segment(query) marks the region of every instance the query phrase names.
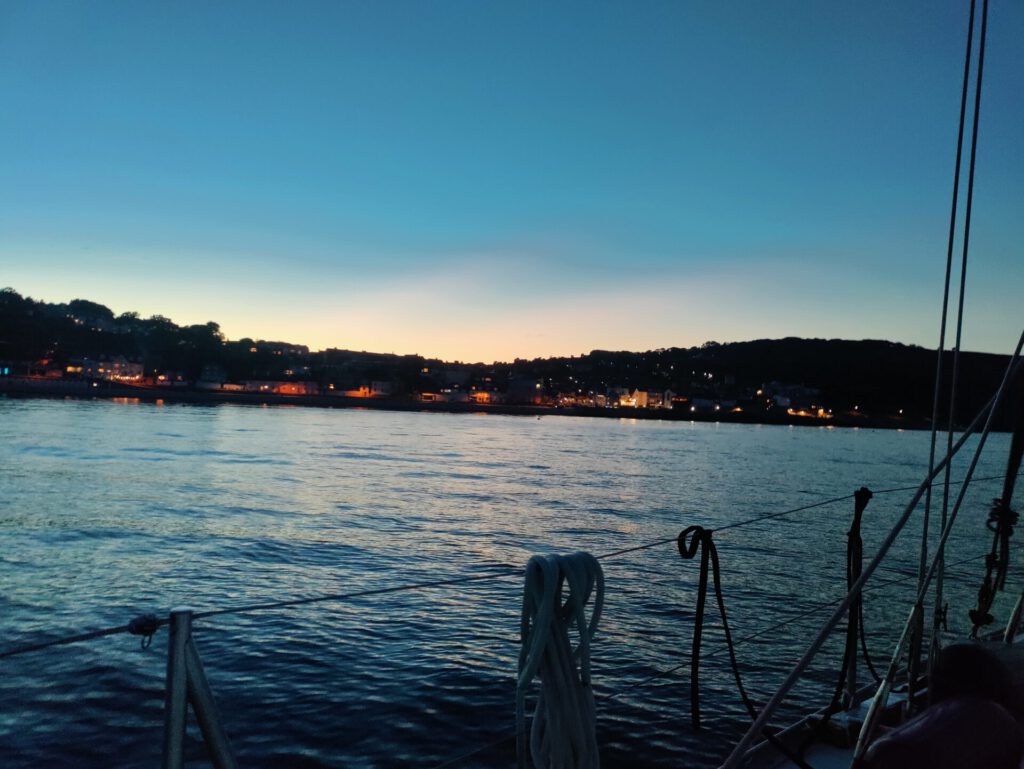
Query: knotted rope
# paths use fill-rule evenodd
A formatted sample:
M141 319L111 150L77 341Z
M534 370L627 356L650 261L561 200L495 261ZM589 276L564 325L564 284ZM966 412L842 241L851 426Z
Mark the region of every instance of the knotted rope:
M1014 428L1001 497L993 500L986 527L993 533L991 549L986 558L986 572L978 594L978 606L968 613L973 626L971 636L975 638L982 627L995 621L990 611L997 592L1005 589L1005 583L1010 562L1010 540L1020 515L1010 507L1024 455L1024 376L1018 375L1016 380L1017 396L1014 406Z
M978 593L978 604L976 608L969 611L969 617L973 625L971 636L976 637L981 627L992 623L994 618L990 611L997 592L1004 589L1010 558L1009 540L1013 533L1013 528L1018 520L1018 514L1010 509L1008 501L995 498L987 523L988 529L994 533L990 552L986 555L986 572Z
M127 631L129 634L141 636L140 643L142 649L147 649L151 645L153 636L160 627L167 622L154 614L145 614L132 619L127 626Z
M568 556L533 556L526 566L521 631L522 645L520 653L516 703L517 747L519 769L526 766L525 702L527 690L536 675L540 677L541 687L532 721L529 750L535 769L598 769L599 763L595 725L595 711L590 672L590 645L603 607L604 579L600 564L591 554L579 552ZM578 645L572 648L569 631L574 624L578 637ZM594 599L588 622L585 609L593 592ZM567 584L568 592L563 599L563 589Z

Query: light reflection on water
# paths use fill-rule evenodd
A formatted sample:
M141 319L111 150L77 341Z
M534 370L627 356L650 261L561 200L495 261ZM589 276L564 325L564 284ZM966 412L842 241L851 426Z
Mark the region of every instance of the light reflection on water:
M720 525L846 493L864 484L877 489L917 483L923 473L928 437L925 433L587 419L403 413L373 411L0 399L0 641L1 647L123 622L137 614L183 604L202 609L469 574L489 564L522 564L534 553L584 549L599 553L672 536L688 524ZM511 727L520 586L518 578L197 622L195 636L242 766L429 766L500 737ZM698 735L689 730L687 671L638 687L650 675L683 662L689 648L697 568L666 545L607 563L608 603L593 655L597 695L618 694L598 709L604 766L713 766L745 724L722 654L702 664L705 729ZM153 766L159 759L165 634L145 653L134 638L118 636L0 662L0 752L4 766ZM733 633L740 637L838 593L852 502L732 530L718 536ZM820 615L739 647L744 673L755 697L766 697L801 651ZM894 587L871 596L866 611L876 654L886 653L907 610L906 593ZM973 491L950 560L984 551L983 524L996 483ZM789 715L827 695L840 653L834 644L793 696ZM865 552L871 555L907 496L876 497L865 515ZM959 569L950 621L962 631L980 565ZM904 537L882 578L915 574L916 538ZM1008 440L1000 434L978 474L999 474ZM498 745L466 765L508 766L509 745ZM718 629L704 634L708 653L721 642ZM204 755L194 733L188 753L196 761Z

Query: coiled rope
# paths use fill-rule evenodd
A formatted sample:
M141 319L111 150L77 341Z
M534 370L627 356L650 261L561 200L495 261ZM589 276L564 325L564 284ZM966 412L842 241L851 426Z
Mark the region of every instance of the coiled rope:
M581 552L566 556L550 555L532 557L526 566L521 631L521 645L516 696L516 723L518 766L526 767L525 701L527 692L535 676L541 679L541 688L533 715L529 746L533 765L538 769L597 769L599 765L596 731L594 698L590 675L590 643L596 631L604 601L604 578L600 564L594 556ZM574 649L568 633L573 626L579 641ZM594 598L588 621L585 609L593 593ZM563 588L567 585L568 593L563 597Z

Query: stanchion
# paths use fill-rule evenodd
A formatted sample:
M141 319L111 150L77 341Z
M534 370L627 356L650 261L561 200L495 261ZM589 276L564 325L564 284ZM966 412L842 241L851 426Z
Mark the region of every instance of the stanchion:
M191 704L215 769L238 769L216 708L214 698L191 634L193 611L179 606L171 611L169 623L169 638L165 701L163 769L184 769L184 743L188 704Z

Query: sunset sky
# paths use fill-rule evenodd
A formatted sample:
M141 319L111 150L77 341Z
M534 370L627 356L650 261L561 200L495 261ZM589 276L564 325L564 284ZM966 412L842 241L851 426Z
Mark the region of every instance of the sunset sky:
M165 315L182 324L216 320L227 335L474 361L582 353L595 348L636 350L789 335L888 339L936 346L967 17L967 2L594 3L400 2L320 3L11 2L0 5L0 284L45 301L91 298L120 311ZM1024 148L1024 5L993 0L990 13L964 340L969 350L1008 351L1024 322Z

